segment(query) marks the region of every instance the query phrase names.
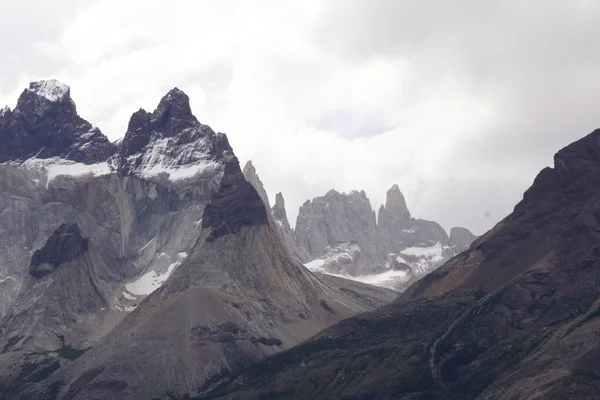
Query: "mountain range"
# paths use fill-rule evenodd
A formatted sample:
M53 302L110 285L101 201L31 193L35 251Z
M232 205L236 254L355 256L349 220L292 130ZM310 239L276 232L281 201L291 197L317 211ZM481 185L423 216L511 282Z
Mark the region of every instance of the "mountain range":
M393 302L374 311L352 317L324 331L289 351L262 360L231 375L218 389L202 397L209 399L598 399L600 391L597 357L599 353L600 297L600 129L559 151L554 158L554 168L543 168L510 215L473 243L471 247L413 285Z
M4 144L0 169L0 271L2 290L0 341L0 397L11 399L67 398L72 399L136 399L195 393L223 374L272 353L294 346L322 329L359 312L371 310L394 299L394 291L311 273L289 252L273 218L259 194L245 178L226 136L198 122L192 114L188 97L178 89L170 90L151 113L141 109L132 115L123 141L116 146L78 114L68 86L53 80L32 83L20 96L14 110L4 108L0 114L0 141Z
M333 190L302 205L294 228L289 222L282 193L277 194L273 206L251 162L242 169L226 136L200 123L192 113L187 95L176 88L164 95L153 112L141 110L133 114L122 142L113 143L78 114L68 86L53 80L33 82L21 95L14 110L3 108L0 118L0 194L0 398L10 400L165 399L597 399L600 388L597 339L600 326L600 129L557 152L553 168L543 168L512 213L478 239L465 228L452 228L449 235L438 223L413 218L398 186L394 185L376 214L363 190L344 194ZM396 290L361 283L365 279Z
M289 250L310 269L317 272L365 281L402 291L423 276L434 270L452 257L467 249L477 237L466 228L456 227L451 229L450 236L437 222L412 218L404 197L397 184L387 191L386 205L381 205L377 217L365 192L353 191L347 194L332 189L323 196L308 200L300 207L294 230L288 221L283 195L277 192L276 203L271 210ZM251 182L265 203L269 204L268 196L253 164L249 161L244 168L246 179Z

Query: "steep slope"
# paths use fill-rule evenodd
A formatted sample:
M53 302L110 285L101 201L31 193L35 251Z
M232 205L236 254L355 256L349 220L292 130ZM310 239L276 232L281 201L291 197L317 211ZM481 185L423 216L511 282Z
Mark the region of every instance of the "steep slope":
M600 202L600 129L559 151L555 157L555 167L543 169L511 214L464 252L415 284L393 303L376 311L351 318L321 333L307 342L289 351L266 359L243 370L206 398L241 399L259 398L280 399L364 399L368 398L395 399L595 399L600 389L597 366L600 293L600 220L598 209Z
M44 246L33 254L29 267L29 273L9 313L2 321L0 332L0 381L4 384L0 389L0 398L9 397L29 382L54 371L60 366L60 362L81 355L94 339L113 326L118 317L110 307L110 300L121 284L120 277L111 269L116 260L106 258L89 238L83 238L77 224L63 224L51 235Z
M219 189L204 210L201 238L186 260L159 289L149 296L95 347L54 374L51 381L29 389L21 396L42 396L60 385L59 398L80 399L151 399L197 392L207 388L221 375L262 357L293 346L326 327L359 312L371 309L380 302L375 301L381 292L371 292L370 296L360 295L360 284L354 293L340 290L338 285L319 280L290 256L263 202L251 184L244 179L237 160L230 150L224 153L225 166Z

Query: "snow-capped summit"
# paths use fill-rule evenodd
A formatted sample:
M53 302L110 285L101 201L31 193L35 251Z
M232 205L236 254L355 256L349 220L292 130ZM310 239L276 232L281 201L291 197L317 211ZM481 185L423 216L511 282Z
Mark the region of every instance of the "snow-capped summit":
M116 153L116 148L100 131L78 115L75 104L71 99L69 87L55 80L32 82L29 87L22 92L13 111L7 107L0 111L0 142L4 144L0 150L0 162L22 162L31 158L47 159L56 157L62 159L85 164L93 164L105 162Z
M54 79L44 80L29 83L31 84L28 90L52 102L60 101L70 97L70 87Z
M231 150L226 138L223 134L215 133L210 127L200 124L196 118L191 112L188 95L176 88L166 94L161 100L155 111L149 113L142 109L135 113L131 118L127 131L121 145L119 169L122 174L134 174L148 179L166 175L170 180L177 180L189 178L207 173L211 173L222 167L216 160L226 150Z

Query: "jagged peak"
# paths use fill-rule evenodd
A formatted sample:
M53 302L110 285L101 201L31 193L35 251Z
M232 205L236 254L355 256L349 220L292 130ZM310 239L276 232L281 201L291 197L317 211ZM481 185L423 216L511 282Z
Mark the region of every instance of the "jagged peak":
M387 192L386 196L386 200L385 209L390 212L404 219L410 219L411 217L410 213L407 206L405 198L397 184L394 184Z
M280 208L285 209L285 200L282 193L281 192L277 192L279 193L276 193L275 203L275 207L279 207Z
M256 169L254 165L253 164L252 160L248 160L245 165L243 169L244 174L246 174L248 172L252 172L256 174Z
M44 98L51 102L57 102L62 101L66 99L70 99L70 87L67 85L62 83L55 79L51 79L47 80L43 80L31 82L27 90L36 94L39 96Z
M166 94L160 101L155 113L165 117L165 113L170 117L175 116L179 117L192 116L189 98L183 91L176 87L175 87Z

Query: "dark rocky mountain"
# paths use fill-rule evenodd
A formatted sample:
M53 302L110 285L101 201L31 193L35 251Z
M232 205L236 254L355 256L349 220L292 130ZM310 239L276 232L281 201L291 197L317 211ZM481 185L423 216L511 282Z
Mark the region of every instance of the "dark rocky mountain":
M597 338L600 327L600 213L600 129L559 151L555 157L554 167L542 170L513 212L486 234L475 241L470 248L412 286L391 304L369 313L358 315L328 329L289 351L267 358L234 374L218 389L202 397L206 399L466 399L597 399L600 391L597 357L600 351Z
M22 162L33 157L46 158L57 157L87 164L92 164L105 161L116 152L116 148L99 130L77 115L76 107L70 96L70 88L54 80L31 82L29 88L23 91L14 110L6 108L0 111L0 141L3 145L0 149L0 163L11 161Z
M317 276L305 269L289 251L279 227L250 182L246 180L225 135L200 124L192 114L187 96L176 88L167 94L152 113L141 110L132 116L124 141L101 158L73 159L63 151L44 152L44 136L28 145L34 156L17 156L0 165L0 284L11 288L2 294L2 318L0 334L0 399L153 399L188 393L195 394L226 372L301 342L320 330L357 313L370 310L391 300L397 293L384 289ZM51 127L63 124L62 107L75 109L63 84L39 82L39 87L51 86L30 110L35 116L55 106L57 111L44 114L44 125ZM81 140L87 133L72 131L73 144Z

